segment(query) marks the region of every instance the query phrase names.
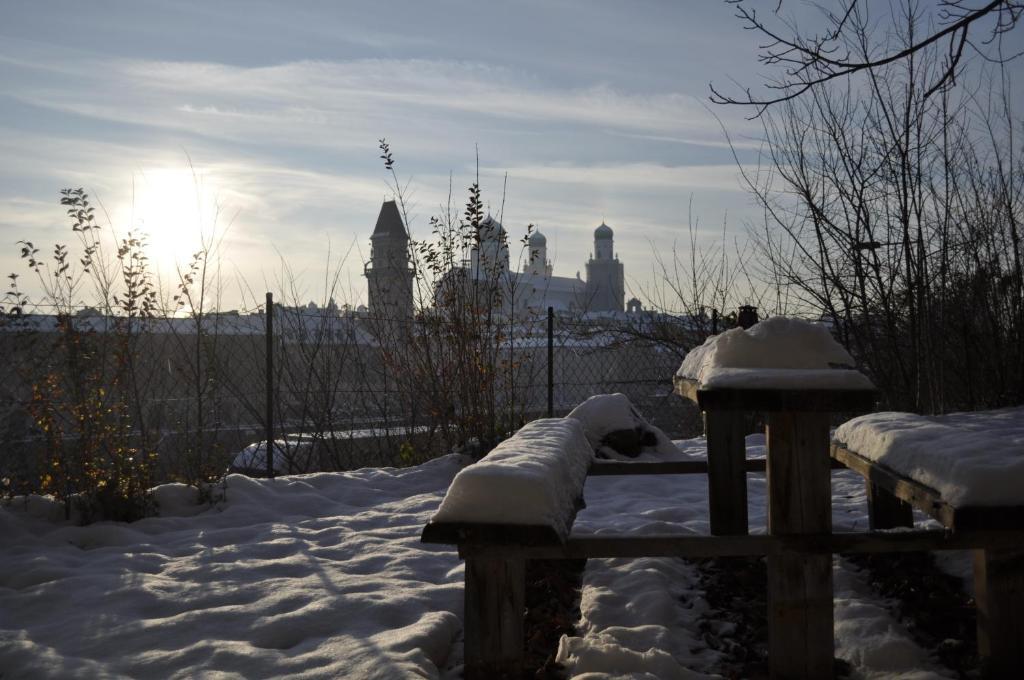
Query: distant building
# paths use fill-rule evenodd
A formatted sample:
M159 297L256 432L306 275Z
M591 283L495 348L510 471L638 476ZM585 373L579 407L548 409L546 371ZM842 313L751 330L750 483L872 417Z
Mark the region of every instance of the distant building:
M504 310L512 312L540 312L551 306L557 311L590 312L624 312L624 266L614 254L612 229L604 222L595 229L593 255L586 264L587 279L556 276L547 254L547 238L539 231L533 232L527 241L528 253L521 273L511 270L508 236L502 224L488 214L480 223L478 243L474 245L464 266L448 273L435 290L435 301L439 301L455 286L468 285L479 286L485 282L496 284ZM413 310L412 283L414 273L410 264L408 235L394 201L385 201L371 239L371 259L364 269L369 282L369 312L371 316L411 316Z
M587 277L587 291L588 309L592 311L605 311L620 312L624 311L624 266L614 254L613 243L613 230L603 222L594 231L594 250L592 258L586 263Z
M411 265L409 250L409 235L394 200L383 202L371 239L371 261L364 266L364 273L368 280L368 299L369 313L373 316L390 319L412 318L413 310L413 287L414 271Z

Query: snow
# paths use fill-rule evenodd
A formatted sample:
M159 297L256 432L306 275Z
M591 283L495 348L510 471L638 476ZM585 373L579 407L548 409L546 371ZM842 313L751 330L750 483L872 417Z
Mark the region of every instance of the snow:
M607 435L618 432L633 431L638 435L637 440L645 440L649 443L640 447L640 453L652 453L664 456L671 456L677 453L675 446L663 431L647 422L624 394L616 393L591 396L571 411L567 417L579 420L583 425L588 440L598 455L607 458L631 458L627 455L623 455L608 444Z
M233 474L227 478L226 502L216 508L197 506L201 513L193 517L155 517L130 524L102 523L81 527L23 510L23 501L0 509L0 533L5 537L0 570L0 668L5 678L190 677L439 678L461 659L462 567L454 551L419 543L421 528L465 459L451 455L408 470L379 469L256 480ZM183 500L179 485L154 490L163 512L167 499Z
M515 524L550 526L563 539L568 536L588 471L594 455L579 420L565 418L533 420L501 443L479 462L460 471L453 481L439 509L432 519L433 522Z
M265 471L267 466L266 457L266 441L261 441L248 445L233 458L232 468L245 471L251 470L261 472ZM297 452L300 445L296 442L288 442L279 439L274 441L272 463L276 474L286 474L290 471L288 462ZM307 442L303 447L308 454L310 447Z
M463 569L454 547L420 544L419 534L468 458L451 455L408 469L376 469L264 479L228 476L223 503L193 506L194 491L176 484L153 490L162 515L130 524L101 523L81 528L63 520L62 506L42 496L26 498L0 509L0 667L5 678L165 677L461 678ZM698 622L716 620L703 595L699 568L675 558L590 559L584 572L578 633L561 641L559 654L576 680L692 678L720 673L721 656L705 644ZM578 514L573 533L707 533L707 481L701 474L632 477L592 477L585 482L588 507ZM855 677L937 678L945 674L892 617L888 603L871 592L848 562L836 559L836 654L852 663ZM854 472L838 471L833 476L833 523L837 531L864 530L867 524L863 479ZM765 532L765 482L763 474L748 475L749 516L754 533ZM678 458L699 459L706 454L703 437L676 443ZM747 437L748 456L763 457L764 435Z
M838 428L834 437L849 449L939 492L943 499L955 506L985 506L1024 505L1024 406L999 410L928 417L898 412L875 413L852 419Z
M890 604L875 596L860 571L841 558L835 558L833 570L834 611L834 627L837 644L837 656L849 662L853 667L861 669L861 676L867 679L931 680L937 678L956 678L957 674L941 668L927 652L916 645L903 625L889 617L886 608Z
M853 369L854 359L832 336L827 327L821 324L798 319L776 316L757 323L749 329L735 328L708 338L701 346L689 351L677 372L677 376L696 381L703 388L780 389L836 389L849 390L874 389L868 377Z

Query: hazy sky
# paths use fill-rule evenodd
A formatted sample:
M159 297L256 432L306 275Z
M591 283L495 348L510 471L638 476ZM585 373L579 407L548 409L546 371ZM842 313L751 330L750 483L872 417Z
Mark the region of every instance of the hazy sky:
M740 235L756 211L737 183L735 162L707 102L708 81L756 83L756 36L743 30L728 4L707 1L327 2L136 1L6 2L0 27L0 271L23 271L14 242L28 238L44 248L73 236L59 203L60 188L81 185L101 200L117 232L143 227L164 263L197 249L197 212L209 231L216 201L221 231L230 223L221 252L228 305L236 305L239 277L260 295L277 277L281 257L303 281L305 298L319 299L328 251L343 267L343 298L358 304L366 299L362 267L379 203L390 195L376 143L389 139L413 204L412 234L428 236L428 219L447 195L449 173L460 205L472 176L478 144L484 200L498 212L504 176L508 174L503 220L514 238L532 221L546 234L557 274L571 276L582 269L592 245L592 230L604 219L613 227L631 293L651 275L652 252L685 242L689 201L711 239L727 218L731 232ZM743 120L744 111L713 106L739 144L754 147L758 126Z

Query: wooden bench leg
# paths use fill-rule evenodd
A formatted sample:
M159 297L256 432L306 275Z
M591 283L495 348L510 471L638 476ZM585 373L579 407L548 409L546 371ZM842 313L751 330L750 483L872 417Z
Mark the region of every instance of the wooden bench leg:
M506 557L467 557L465 561L465 582L464 651L466 680L493 680L501 678L521 678L524 653L525 567L525 559L520 555L513 554Z
M746 457L743 424L743 413L736 411L705 412L705 430L708 454L708 486L710 531L711 535L746 535L748 530L747 486L744 462Z
M871 531L913 526L913 509L911 505L866 479L866 487L869 516L869 527Z
M833 615L832 555L783 553L768 558L768 594L769 670L772 678L796 678L815 679L832 677L834 652ZM769 413L767 469L769 534L831 533L831 488L828 415L823 413Z
M990 678L1019 677L1024 667L1024 549L990 549L974 551L974 577L977 614L978 646L983 676Z

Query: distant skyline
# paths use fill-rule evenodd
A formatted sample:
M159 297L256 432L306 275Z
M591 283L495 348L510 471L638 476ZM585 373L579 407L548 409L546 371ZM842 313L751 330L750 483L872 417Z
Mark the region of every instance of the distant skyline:
M400 178L410 184L413 238L429 237L429 218L446 198L450 176L456 205L464 203L478 147L483 198L495 214L501 209L503 178L508 175L503 220L514 240L533 222L546 234L556 274L570 276L582 269L592 247L592 231L603 219L615 229L615 247L626 266L627 298L650 283L653 252L686 245L689 202L707 238L742 236L758 213L736 179L738 171L715 114L728 128L744 160L753 159L759 125L745 120L746 110L708 105L708 82L755 84L757 36L743 30L726 3L631 2L387 3L169 1L8 3L0 29L0 270L28 275L14 242L30 238L44 253L73 236L59 203L60 188L81 186L101 201L118 233L142 226L167 272L171 254L182 259L197 248L196 212L209 227L219 203L221 228L230 223L222 244L225 307L240 306L239 278L257 294L275 287L282 257L303 282L306 299L320 301L328 246L335 265L344 257L341 302L365 303L364 261L369 257L369 237L382 200L391 197L377 146L380 137L391 142Z

